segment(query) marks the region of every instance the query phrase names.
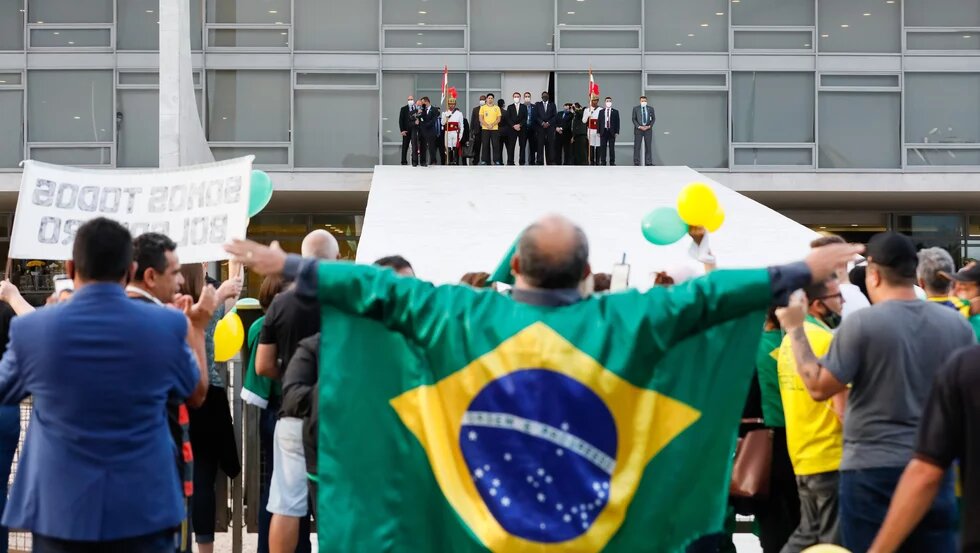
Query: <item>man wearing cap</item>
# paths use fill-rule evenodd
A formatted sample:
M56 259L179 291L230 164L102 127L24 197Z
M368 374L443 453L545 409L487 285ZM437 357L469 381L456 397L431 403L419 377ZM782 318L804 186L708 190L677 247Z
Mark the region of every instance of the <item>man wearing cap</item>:
M791 338L799 375L814 401L824 401L851 386L844 422L844 446L840 469L840 526L844 548L856 551L867 551L883 521L902 471L912 458L915 446L915 433L937 372L957 349L976 343L973 331L962 316L947 307L917 300L914 288L918 258L910 238L891 232L876 234L868 244L867 289L873 305L856 313L841 323L826 357L817 360L804 333L805 303L797 297L788 308L777 311L784 329ZM951 552L955 550L954 528L956 513L952 476L948 473L937 487L937 495L922 523L913 530L906 542L907 551Z
M945 277L952 281L953 285L953 289L952 296L966 302L970 305L970 312L969 321L979 341L980 339L980 265L975 263L971 263L956 273L942 273Z

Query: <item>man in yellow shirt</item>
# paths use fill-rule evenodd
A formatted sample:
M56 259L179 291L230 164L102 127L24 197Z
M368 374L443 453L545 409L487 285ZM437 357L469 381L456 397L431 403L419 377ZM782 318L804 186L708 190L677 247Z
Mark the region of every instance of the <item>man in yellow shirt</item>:
M493 93L488 93L486 97L486 101L484 105L480 107L479 115L481 127L481 137L482 165L489 165L493 163L497 165L501 165L501 154L498 128L501 117L501 112ZM493 159L491 159L491 147L493 150Z
M780 553L796 553L818 543L840 544L838 522L838 473L843 447L841 416L843 409L844 397L818 402L812 399L798 373L794 348L799 337L787 334L781 344L777 364L780 391L785 418L788 451L796 475L801 511L800 523ZM832 325L838 321L844 303L838 280L833 279L807 287L807 315L804 325L805 339L816 356L820 357L828 353L833 336Z

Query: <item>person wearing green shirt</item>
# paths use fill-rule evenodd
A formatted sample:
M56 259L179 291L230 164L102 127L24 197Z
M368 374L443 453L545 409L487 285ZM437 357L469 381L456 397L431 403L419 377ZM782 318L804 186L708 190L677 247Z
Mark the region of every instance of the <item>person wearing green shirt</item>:
M976 336L980 341L980 313L974 306L975 303L980 303L980 266L974 262L966 266L956 273L941 273L944 277L953 282L954 287L952 295L966 302L970 305L968 320L972 327Z
M778 553L799 524L800 518L800 507L796 481L787 446L784 410L780 393L777 366L778 355L784 334L775 315L775 306L768 310L766 321L756 356L756 368L760 391L764 425L773 431L773 447L770 477L770 493L767 499L757 507L756 517L759 527L760 544L764 553Z

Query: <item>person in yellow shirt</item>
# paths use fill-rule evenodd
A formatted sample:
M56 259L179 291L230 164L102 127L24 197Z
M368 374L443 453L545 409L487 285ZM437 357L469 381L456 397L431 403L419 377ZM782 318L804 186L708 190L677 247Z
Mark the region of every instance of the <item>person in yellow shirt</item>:
M797 553L813 545L821 543L841 544L838 522L838 474L843 448L842 427L843 397L820 402L813 400L797 372L794 340L805 340L817 357L828 353L833 336L831 325L838 321L844 302L838 282L835 278L806 288L807 313L802 333L787 334L781 343L777 363L779 386L785 418L788 451L797 479L797 486L800 502L800 523L780 553Z
M499 125L501 118L501 112L492 93L488 93L486 97L486 101L484 105L480 107L479 115L481 127L481 137L482 165L488 165L492 164L501 165L501 154L499 136ZM491 159L491 148L494 150Z

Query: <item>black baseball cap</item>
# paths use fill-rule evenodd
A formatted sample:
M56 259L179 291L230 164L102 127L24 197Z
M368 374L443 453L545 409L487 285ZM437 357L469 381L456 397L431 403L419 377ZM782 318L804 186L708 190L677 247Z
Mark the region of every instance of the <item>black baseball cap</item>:
M866 255L870 263L874 263L878 265L892 269L898 277L909 278L915 278L918 261L916 249L911 239L902 234L894 232L883 232L873 236L868 243L866 249Z
M980 284L980 264L973 263L961 269L957 272L952 274L946 273L939 273L944 277L952 281L970 283L976 283Z

